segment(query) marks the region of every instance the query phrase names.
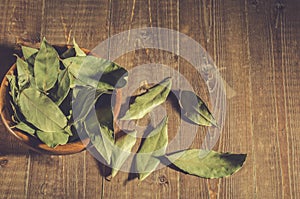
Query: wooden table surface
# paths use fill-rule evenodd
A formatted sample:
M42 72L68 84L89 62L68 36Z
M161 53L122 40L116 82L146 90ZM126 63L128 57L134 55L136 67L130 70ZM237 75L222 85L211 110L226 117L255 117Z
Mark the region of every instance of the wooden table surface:
M235 198L264 198L300 198L300 61L300 0L294 0L215 0L167 0L163 1L153 0L101 0L70 0L66 1L56 0L0 0L0 40L1 80L14 60L13 54L18 48L18 43L36 44L45 36L50 43L61 44L71 43L73 36L81 46L90 49L109 37L130 29L146 27L162 27L178 31L185 34L201 44L212 57L226 85L227 98L226 103L226 121L221 135L213 150L248 154L244 167L231 177L209 180L186 175L170 168L166 168L156 171L140 184L135 180L127 181L128 173L120 172L111 182L104 179L101 164L86 151L73 155L57 156L41 155L30 151L7 132L0 122L0 198L80 198ZM162 63L176 69L192 81L200 81L199 76L192 71L184 59L175 56L171 53L159 50L144 49L128 53L115 61L128 69L143 63ZM199 133L192 146L196 148L200 146L203 133ZM204 92L196 86L195 91L203 93L204 100L209 100ZM176 117L169 129L175 128Z

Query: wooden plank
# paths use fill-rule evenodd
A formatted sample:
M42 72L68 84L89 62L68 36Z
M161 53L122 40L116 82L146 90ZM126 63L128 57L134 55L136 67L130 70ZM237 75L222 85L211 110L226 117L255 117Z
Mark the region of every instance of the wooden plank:
M0 15L1 29L1 34L0 39L1 43L13 45L17 43L22 41L34 43L39 41L40 33L40 29L42 9L42 0L40 0L33 2L29 0L22 1L18 0L14 0L10 1L2 0L1 7L0 7L2 11Z
M295 3L285 4L279 2L268 2L258 3L254 5L248 2L247 6L249 19L249 40L251 72L251 90L252 94L251 103L252 110L253 136L254 141L253 145L255 177L256 184L255 195L258 198L288 198L299 193L295 188L296 183L295 178L291 178L293 173L298 171L295 165L299 165L299 160L294 152L299 143L294 142L294 127L290 128L291 123L299 127L299 123L290 117L295 112L289 108L289 102L299 98L298 93L291 94L296 87L290 86L289 82L293 80L292 76L296 71L296 76L300 76L298 71L299 65L290 65L285 62L299 60L298 53L294 50L298 47L294 45L291 51L287 50L287 40L293 42L297 41L296 26L299 34L299 28L294 23L297 21L296 14L289 16L290 21L285 13L296 13ZM288 33L292 26L296 33ZM288 53L293 52L291 57ZM289 122L285 119L289 117Z
M34 43L38 41L39 37L41 9L41 1L18 1L20 0L7 1L3 0L0 4L1 13L0 14L0 41L1 77L1 81L9 67L16 61L13 55L15 52L15 47L17 42L24 41ZM28 153L28 149L23 145L14 137L10 135L4 127L1 120L0 129L0 187L1 197L6 198L24 198L29 190L27 188L29 176L30 157Z
M44 6L43 21L41 29L41 36L44 37L44 36L51 42L57 44L71 44L74 36L78 44L83 47L89 49L93 49L98 43L102 41L108 37L109 4L109 1L86 0L82 0L60 1L56 0L54 1L44 1Z
M178 2L174 1L147 1L135 0L133 1L112 1L112 9L110 35L112 36L123 31L125 31L137 28L156 27L156 26L178 30L178 22L177 18L178 14ZM178 198L178 179L179 175L177 171L172 170L168 168L164 168L154 172L140 184L137 180L128 181L128 173L121 172L109 182L105 181L104 184L104 198ZM127 53L115 61L129 70L142 64L159 63L165 64L177 71L178 63L172 54L153 49L145 49L143 42L147 39L151 40L151 33L145 32L145 34L137 38L136 37L137 46L143 49ZM137 78L148 77L150 74L159 81L159 77L160 75L149 66L147 69L138 72ZM169 118L169 130L176 132L176 124L179 118L175 113L170 113L172 117ZM170 102L166 104L166 106L168 111L172 111ZM115 49L115 46L111 46L111 50ZM171 138L173 136L171 132ZM135 78L131 76L130 78Z
M291 1L289 2L276 2L272 14L272 23L270 27L270 32L273 51L274 67L273 69L274 77L275 102L277 122L276 132L278 141L278 145L280 156L278 160L280 167L282 187L282 197L287 198L298 198L300 194L299 185L299 169L299 147L299 121L294 118L299 118L299 107L300 103L299 98L299 84L295 84L295 82L299 82L299 77L300 73L299 68L299 43L296 42L299 41L300 27L300 17L297 15L300 5L298 1Z

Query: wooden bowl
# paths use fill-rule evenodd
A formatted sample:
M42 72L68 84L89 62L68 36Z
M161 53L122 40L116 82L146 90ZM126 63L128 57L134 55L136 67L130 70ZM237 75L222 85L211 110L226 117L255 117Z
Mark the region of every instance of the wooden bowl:
M0 91L0 112L2 121L8 132L17 138L28 147L32 150L44 154L59 155L72 154L77 153L83 151L88 144L90 140L87 138L83 140L73 141L75 142L70 142L64 145L59 145L54 148L52 148L43 143L37 138L30 135L16 128L11 128L16 124L12 120L13 111L11 105L10 106L11 97L9 93L9 84L8 80L5 75L2 81ZM121 100L122 95L120 90L118 89L116 93L116 103L114 111L115 116L117 116L119 112ZM14 64L9 70L6 74L7 75L15 74L16 68L16 64ZM83 49L88 55L89 50ZM61 48L63 47L58 47Z

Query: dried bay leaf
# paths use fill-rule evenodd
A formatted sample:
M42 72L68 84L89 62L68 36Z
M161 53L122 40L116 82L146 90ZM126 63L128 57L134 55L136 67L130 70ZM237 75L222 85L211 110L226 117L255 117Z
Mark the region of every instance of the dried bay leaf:
M113 130L105 126L100 124L94 110L92 110L86 118L83 123L87 134L89 137L92 144L98 152L106 162L108 164L110 164L112 151L113 147L114 138L113 137Z
M34 135L36 131L36 130L24 122L20 122L13 127L16 128L25 132L33 136L34 136Z
M82 50L81 49L78 45L75 40L75 38L73 38L73 43L76 54L76 56L86 56L85 52Z
M84 57L71 57L63 60L64 67L69 67L69 71L75 80L75 84L80 85L89 85L100 90L113 90L116 88L120 88L125 86L127 82L127 70L108 60L92 56L86 56Z
M26 62L22 59L17 56L17 60L16 64L17 68L17 72L18 76L17 75L18 82L17 80L18 84L19 90L23 90L25 88L29 85L30 81L31 72L30 72L28 63Z
M134 132L129 132L124 135L118 139L116 141L112 152L111 161L111 165L112 171L111 176L114 177L118 172L129 156L130 156L132 148L135 144L136 142L136 137L137 131L132 131Z
M55 147L59 145L62 145L67 143L68 142L69 134L63 131L45 132L38 130L36 132L38 138L43 142L50 147L54 148Z
M171 89L172 83L170 78L167 78L158 84L149 89L146 93L143 94L136 97L134 102L130 105L129 109L121 119L122 120L131 120L140 119L150 112L156 107L163 103L166 99Z
M59 56L61 57L59 58L64 59L76 56L76 53L74 48L72 47L70 48L69 48Z
M179 94L179 103L181 107L183 110L185 116L190 120L195 123L199 125L211 126L212 125L217 126L217 122L216 121L205 104L201 99L201 98L191 91L181 91Z
M54 91L56 91L54 95L54 100L57 105L60 105L62 102L67 96L70 90L70 80L68 72L68 71L67 67L66 69L60 70L59 73L57 80L57 86L56 84L57 89Z
M75 123L80 121L84 120L93 108L95 108L94 104L95 105L98 99L101 95L105 93L106 92L100 92L98 91L94 88L90 86L76 86L73 90L73 99L72 103L73 117Z
M9 83L10 90L10 94L12 98L14 104L18 103L17 102L17 97L19 92L17 82L17 77L14 75L6 75L6 77Z
M40 50L36 56L34 64L34 72L35 80L37 87L41 90L45 92L51 89L55 84L57 80L58 75L60 66L59 60L59 56L56 50L49 44L47 42L44 38L41 44Z
M61 130L67 126L67 119L57 105L47 96L36 89L31 87L25 89L20 93L18 103L20 110L24 116L27 121L32 124L39 129L46 132L51 132Z
M246 154L241 154L219 153L214 151L210 151L198 149L190 149L183 151L177 152L166 156L175 166L184 171L192 175L195 175L200 177L209 178L218 178L225 177L231 175L239 170L242 166L246 158Z
M136 168L139 174L139 180L143 180L153 172L158 165L159 165L160 161L157 157L164 155L167 147L168 142L167 121L167 117L165 117L160 123L146 138L142 144L140 149L136 155Z
M26 60L30 58L32 56L38 52L38 49L33 48L25 46L20 47L22 48L22 52L25 59Z

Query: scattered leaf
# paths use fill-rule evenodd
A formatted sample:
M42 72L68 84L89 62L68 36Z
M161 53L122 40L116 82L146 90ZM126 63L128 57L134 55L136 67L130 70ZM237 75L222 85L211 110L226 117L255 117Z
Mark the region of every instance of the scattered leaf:
M142 145L136 156L136 168L139 174L139 178L140 180L144 180L149 174L155 170L155 168L159 165L160 161L157 157L164 155L167 147L168 142L167 123L167 117L165 117L161 122L146 138L142 144Z
M203 101L194 93L190 91L181 91L180 94L179 99L179 103L181 107L183 110L185 116L193 122L199 125L211 126L212 125L217 126L217 122L216 121Z
M209 151L198 149L189 149L191 150L181 151L167 156L168 159L176 166L180 169L190 174L206 178L218 178L225 177L231 175L239 170L242 166L246 158L246 154L240 154L220 153L213 151Z
M118 172L129 156L130 156L132 148L135 145L136 141L136 131L134 131L126 134L118 139L117 140L115 144L112 152L111 161L112 172L111 176L114 177Z
M166 99L171 89L171 87L172 83L170 78L168 78L151 88L145 93L141 95L136 97L134 103L130 105L129 109L121 119L122 120L133 120L140 119L150 112L156 107L163 103Z

